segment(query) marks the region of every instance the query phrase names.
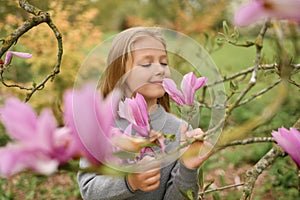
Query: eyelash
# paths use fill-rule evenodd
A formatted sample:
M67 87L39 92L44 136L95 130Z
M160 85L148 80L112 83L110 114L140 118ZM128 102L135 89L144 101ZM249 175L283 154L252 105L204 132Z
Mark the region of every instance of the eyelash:
M141 64L142 67L150 67L152 63L148 63L150 64ZM163 66L167 66L169 64L165 63L159 63Z

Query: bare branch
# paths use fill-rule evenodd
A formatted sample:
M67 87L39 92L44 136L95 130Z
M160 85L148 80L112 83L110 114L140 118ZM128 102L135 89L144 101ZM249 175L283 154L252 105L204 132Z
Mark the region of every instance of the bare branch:
M39 14L43 11L37 8L38 7L33 6L30 4L25 0L19 0L19 5L26 11L36 16L41 15Z
M278 158L280 156L284 156L287 154L277 145L275 145L271 150L256 163L256 165L249 169L246 173L246 178L245 183L243 187L243 193L241 198L239 199L243 200L247 200L251 198L252 191L254 187L256 181L258 177L262 172L264 170L269 166L273 164L277 157ZM295 128L300 128L300 117L295 124L292 126Z
M281 82L281 80L277 80L277 81L273 83L273 84L268 87L263 89L260 91L256 93L251 95L248 99L246 99L238 104L238 105L235 106L237 107L243 105L247 103L248 103L256 98L261 95L267 92L272 89Z
M254 167L250 168L246 173L246 179L243 188L243 193L240 199L241 200L249 200L251 197L252 191L254 187L254 185L258 177L263 171L265 169L269 166L273 164L277 157L286 155L285 154L285 152L277 145L276 145L264 156L256 163Z
M40 24L45 22L49 22L51 19L50 20L50 15L47 13L41 12L40 15L36 16L34 16L31 18L27 20L19 27L12 33L8 36L6 38L2 39L2 45L0 49L0 57L13 45L17 43L17 41L21 36L34 27Z
M243 183L236 183L238 184L234 184L225 186L218 188L216 188L204 191L205 192L199 192L199 195L207 194L213 192L220 191L228 189L235 187L243 186L245 184Z
M243 140L239 140L231 142L230 143L225 145L223 148L231 146L242 145L250 144L254 143L269 142L273 142L275 141L273 137L255 137L251 138L248 138Z
M21 36L34 27L42 23L46 23L53 32L57 41L58 49L56 63L53 69L52 73L48 74L40 83L32 85L34 87L26 87L21 85L15 84L7 84L4 80L3 74L5 69L1 69L0 74L0 80L4 86L9 87L15 87L24 90L31 91L27 93L25 101L27 102L35 92L44 88L46 83L54 78L60 71L60 67L63 51L62 35L61 34L55 25L52 21L49 13L44 12L30 4L25 0L19 0L19 5L25 10L30 13L36 15L31 18L25 21L25 22L6 38L2 39L2 45L0 49L0 57L13 45L14 45Z
M207 85L207 87L210 87L220 83L224 83L224 82L232 80L238 78L238 77L247 75L247 74L252 72L254 70L255 66L251 66L253 67L250 67L244 70L238 72L230 76L226 77L225 77L222 79ZM275 69L277 68L277 64L261 64L263 65L259 65L259 70L266 70Z

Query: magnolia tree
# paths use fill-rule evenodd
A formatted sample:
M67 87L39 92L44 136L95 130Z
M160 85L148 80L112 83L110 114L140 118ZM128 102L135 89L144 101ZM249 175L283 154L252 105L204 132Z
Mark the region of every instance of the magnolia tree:
M195 72L190 72L182 77L180 90L172 79L163 79L163 86L173 101L182 111L186 112L186 121L191 124L196 110L198 115L201 109L216 110L223 110L224 114L210 128L203 128L206 134L195 137L189 137L175 150L169 151L166 144L174 139L174 135L167 135L152 129L147 110L146 103L142 95L137 94L132 98L126 98L120 101L122 94L117 89L105 98L96 90L94 85L87 84L80 88L69 90L64 93L61 116L63 120L63 126L59 125L51 110L46 108L38 115L27 101L34 97L34 93L44 88L48 80L54 79L59 72L63 49L62 37L58 29L53 23L49 14L31 5L26 0L19 0L20 7L35 16L26 21L7 37L2 39L0 50L1 61L0 66L0 79L4 87L14 87L26 91L27 95L24 103L16 98L7 98L1 106L0 113L1 121L11 139L7 145L0 148L0 176L7 178L15 174L28 170L46 175L50 175L69 165L72 160L76 160L81 157L87 158L92 164L89 168L80 169L76 166L72 166L72 170L92 171L101 174L113 173L122 176L129 172L136 172L150 166L139 162L145 153L155 154L157 162L167 162L178 158L178 151L181 156L191 156L181 153L189 144L199 141L214 144L207 147L197 149L198 156L212 155L230 146L260 142L274 142L273 148L268 152L252 167L245 172L245 181L236 185L213 189L216 191L239 186L243 186L241 199L250 199L257 179L263 171L274 163L277 157L289 155L299 168L300 166L300 119L296 120L292 127L286 127L283 121L282 127L275 127L269 135L274 137L263 137L247 138L246 135L261 125L269 122L285 101L288 95L290 85L299 89L300 85L297 81L300 65L292 60L284 43L287 37L293 37L297 43L300 0L281 1L271 0L254 0L243 6L238 10L233 21L236 27L230 28L224 21L223 32L218 35L218 42L231 44L240 48L254 46L256 51L253 56L255 65L229 76L222 75L219 79L215 79L200 72L203 77L198 78ZM58 43L57 60L52 73L45 77L41 83L34 84L29 88L16 83L7 83L4 75L9 73L11 59L15 57L30 59L33 55L23 52L9 51L26 32L45 22L53 32ZM235 109L245 105L263 95L267 95L270 90L276 91L276 99L269 103L259 115L235 127L229 127L229 119ZM274 63L264 63L262 59L262 51L266 35L270 30L274 30L278 51ZM242 44L239 40L239 30L256 22L261 22L261 27L253 41L247 41ZM194 194L189 191L182 192L187 199L204 199L206 194L212 191L203 182L203 171L199 169L199 194ZM214 103L210 89L226 82L230 82L231 92L224 92L225 101ZM276 77L271 84L260 90L255 88L258 82L265 82L264 78L259 77L260 72L275 71ZM116 116L126 119L129 125L122 130L113 126ZM211 137L216 132L220 133L220 137ZM295 54L299 53L295 43ZM136 132L135 136L131 135L132 129ZM284 31L288 27L293 31ZM187 111L182 108L188 107ZM242 82L247 84L238 84Z

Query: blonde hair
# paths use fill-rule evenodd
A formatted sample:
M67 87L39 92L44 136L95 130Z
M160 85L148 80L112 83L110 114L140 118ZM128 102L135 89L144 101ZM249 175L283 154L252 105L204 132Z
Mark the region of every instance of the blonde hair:
M163 45L166 50L166 45L165 41L162 36L158 30L154 28L140 27L136 27L125 30L117 35L112 43L107 60L107 68L105 69L100 87L104 97L105 97L115 88L122 77L126 72L126 64L132 57L133 44L141 37L149 36L159 41L163 44ZM163 97L159 98L157 103L161 104L165 109L168 113L170 110L169 97L166 92Z

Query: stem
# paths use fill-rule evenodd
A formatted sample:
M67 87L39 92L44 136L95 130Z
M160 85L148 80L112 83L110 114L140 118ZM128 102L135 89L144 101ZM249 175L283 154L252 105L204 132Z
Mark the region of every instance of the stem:
M235 187L243 186L245 184L243 183L236 183L238 184L234 184L221 187L209 190L203 191L205 192L199 192L199 195L207 194L212 192L225 190L228 189Z
M242 140L238 140L231 142L230 143L223 146L222 148L228 147L230 146L243 145L255 143L268 142L273 142L275 141L273 137L253 137L255 138L250 138Z
M207 85L207 87L209 87L213 86L217 84L224 83L224 82L232 80L238 77L247 75L249 73L253 72L253 71L255 67L256 66L252 66L247 69L243 70L232 75L227 77L222 78L224 79L219 80ZM278 67L277 64L261 64L263 65L259 65L258 70L265 70L276 69Z
M268 87L263 89L260 91L256 93L251 95L248 99L246 99L238 104L238 105L235 106L237 107L243 105L247 103L248 103L256 98L261 95L267 92L272 89L277 85L279 84L281 80L280 79L278 80Z

